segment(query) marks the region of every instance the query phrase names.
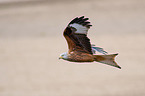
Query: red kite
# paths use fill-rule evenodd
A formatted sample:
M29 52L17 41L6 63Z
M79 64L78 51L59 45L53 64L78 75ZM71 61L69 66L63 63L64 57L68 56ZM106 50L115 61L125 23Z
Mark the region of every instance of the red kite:
M62 59L73 62L94 62L94 61L102 63L116 67L121 69L122 68L118 65L117 64L114 60L115 56L119 55L117 54L109 54L101 48L97 47L94 46L96 45L92 45L90 44L90 40L87 36L87 33L91 26L92 26L88 20L90 19L88 18L84 18L84 16L80 17L77 17L70 22L64 31L64 33L63 34L68 44L68 47L69 51L61 54L62 55L58 58L61 59ZM96 55L95 52L97 51L101 53L105 55Z

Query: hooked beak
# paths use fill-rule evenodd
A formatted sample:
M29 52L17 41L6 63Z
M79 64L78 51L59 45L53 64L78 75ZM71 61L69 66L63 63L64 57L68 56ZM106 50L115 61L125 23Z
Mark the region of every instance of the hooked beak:
M59 59L62 59L64 57L60 56Z

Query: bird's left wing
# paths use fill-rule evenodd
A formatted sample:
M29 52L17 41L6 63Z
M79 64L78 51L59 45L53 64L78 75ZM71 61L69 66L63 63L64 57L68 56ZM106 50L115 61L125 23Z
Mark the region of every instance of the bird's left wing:
M90 45L90 40L87 36L87 33L91 25L92 26L88 20L87 22L88 18L84 18L84 16L81 17L77 18L79 17L77 17L70 22L65 30L63 34L67 41L69 49L69 52L71 52L75 50L83 51L88 53L93 54L92 52L91 43Z

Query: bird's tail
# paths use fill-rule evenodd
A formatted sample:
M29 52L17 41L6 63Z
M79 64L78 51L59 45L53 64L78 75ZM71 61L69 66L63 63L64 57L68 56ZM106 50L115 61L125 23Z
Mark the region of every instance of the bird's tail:
M106 64L112 66L116 67L121 69L122 68L118 65L117 64L114 59L116 55L117 56L119 54L110 54L108 55L94 55L95 61L98 62Z

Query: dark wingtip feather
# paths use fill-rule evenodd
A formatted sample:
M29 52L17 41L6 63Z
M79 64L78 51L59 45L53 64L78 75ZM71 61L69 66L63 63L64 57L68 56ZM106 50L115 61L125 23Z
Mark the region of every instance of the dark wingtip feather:
M119 67L118 65L117 68L121 69L120 65Z
M85 16L81 16L80 19L83 19L84 17Z
M77 17L72 20L68 25L75 23L85 26L88 28L90 28L92 26L88 20L90 19L88 18L86 18L83 16L79 17Z

